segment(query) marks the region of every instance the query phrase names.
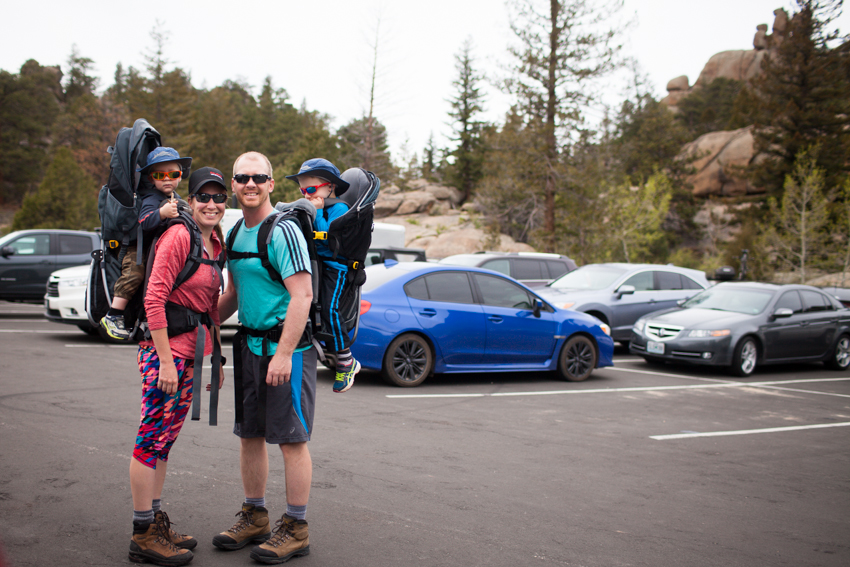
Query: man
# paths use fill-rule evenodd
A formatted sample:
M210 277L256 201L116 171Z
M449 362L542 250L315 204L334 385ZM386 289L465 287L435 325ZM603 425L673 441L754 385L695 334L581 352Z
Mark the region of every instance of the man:
M307 323L312 296L312 285L307 245L299 228L288 220L275 227L268 249L268 260L283 282L275 281L258 256L257 235L263 221L275 211L270 201L274 185L271 164L265 155L249 151L234 162L232 188L243 210L244 225L235 227L229 237L228 261L230 280L219 302L219 314L224 321L238 308L242 326L234 339L236 410L235 434L241 438L240 463L245 498L235 526L213 538L214 545L225 550L240 549L253 542L266 542L252 548L251 557L260 562L274 564L309 553L308 525L305 518L312 475L312 463L307 444L312 430L316 385L316 353L307 342L301 341ZM279 445L284 459L286 498L286 511L272 531L265 502L265 492L269 469L267 443Z

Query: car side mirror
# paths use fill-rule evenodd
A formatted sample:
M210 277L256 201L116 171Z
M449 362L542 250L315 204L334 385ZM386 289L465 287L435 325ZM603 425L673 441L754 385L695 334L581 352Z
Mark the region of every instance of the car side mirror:
M630 285L621 285L616 292L617 294L617 299L621 299L623 295L634 294L636 290L634 286Z
M773 316L775 319L782 318L786 318L792 316L794 312L789 308L779 308L774 311Z
M682 298L684 299L680 299L676 302L677 304L677 306L681 306L686 302L688 298Z
M0 249L0 255L2 255L2 257L7 258L10 256L15 254L15 249L10 246L5 246L1 248Z
M541 314L541 302L536 298L534 298L533 301L532 305L533 315L535 318L540 318Z

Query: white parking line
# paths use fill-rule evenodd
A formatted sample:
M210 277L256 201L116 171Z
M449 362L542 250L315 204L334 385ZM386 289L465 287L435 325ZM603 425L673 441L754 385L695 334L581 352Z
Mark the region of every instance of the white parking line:
M62 334L73 333L77 334L80 331L69 329L64 331L56 330L29 330L7 329L0 329L0 333L30 333L53 334Z
M0 323L42 323L47 322L47 319L43 318L18 319L6 319L0 318Z
M493 397L528 396L581 394L598 393L615 393L630 392L697 389L761 387L793 391L803 393L825 395L840 397L850 397L850 395L786 388L773 385L803 382L807 383L844 381L850 381L850 377L842 378L823 378L786 380L746 383L734 381L714 381L722 383L691 385L663 386L574 390L537 391L517 392L477 393L457 394L408 394L386 395L387 398L399 399L410 398L460 398Z
M850 422L841 422L843 423L819 424L800 426L794 426L758 429L746 430L707 432L701 433L688 433L664 435L650 436L651 439L660 440L682 439L686 438L703 437L709 437L753 434L815 429L850 426Z

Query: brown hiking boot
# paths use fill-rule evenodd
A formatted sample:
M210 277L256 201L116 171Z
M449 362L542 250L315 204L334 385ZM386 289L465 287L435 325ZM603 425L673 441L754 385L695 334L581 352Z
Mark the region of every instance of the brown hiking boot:
M171 540L178 548L191 550L197 546L197 540L191 536L178 533L171 528L172 524L167 514L163 511L159 511L155 513L155 523L163 522L167 527L166 531L167 531Z
M265 508L243 503L242 509L235 515L239 518L234 526L227 531L215 536L212 544L223 550L235 550L240 549L252 542L258 543L266 541L272 535L268 515L268 510Z
M147 562L164 566L180 566L188 564L193 558L193 553L188 550L178 548L171 540L168 533L169 528L166 521L149 523L146 528L140 526L145 531L134 531L131 541L129 553L129 560L135 563L143 563Z
M277 564L285 562L292 558L309 554L309 546L308 523L304 520L297 520L284 514L277 522L272 536L267 542L253 548L250 557L256 561L267 564Z

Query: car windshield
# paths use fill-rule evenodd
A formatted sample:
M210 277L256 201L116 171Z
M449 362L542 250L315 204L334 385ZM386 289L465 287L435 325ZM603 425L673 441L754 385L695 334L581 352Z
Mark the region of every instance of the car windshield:
M550 288L561 289L590 290L598 290L606 288L611 285L623 274L627 271L627 268L615 266L595 265L587 265L566 274L550 284Z
M719 286L703 291L683 304L682 308L697 308L710 309L755 315L761 313L766 307L774 293L769 291L752 290L736 288L726 288Z
M467 255L454 255L442 259L437 263L443 264L465 266L476 266L483 261L483 256Z

